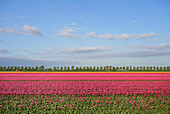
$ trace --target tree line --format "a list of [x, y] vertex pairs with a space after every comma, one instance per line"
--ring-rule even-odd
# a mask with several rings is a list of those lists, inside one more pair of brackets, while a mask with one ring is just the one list
[[98, 67], [94, 66], [93, 67], [91, 66], [75, 67], [76, 66], [66, 67], [62, 67], [56, 66], [58, 67], [54, 66], [53, 68], [46, 68], [42, 65], [43, 66], [34, 66], [36, 67], [32, 66], [33, 67], [29, 66], [30, 67], [26, 66], [25, 67], [23, 66], [0, 66], [0, 71], [170, 71], [170, 66], [163, 66], [165, 67], [159, 66], [126, 66], [120, 67], [116, 66], [118, 67], [112, 66], [99, 66], [101, 67], [97, 66]]

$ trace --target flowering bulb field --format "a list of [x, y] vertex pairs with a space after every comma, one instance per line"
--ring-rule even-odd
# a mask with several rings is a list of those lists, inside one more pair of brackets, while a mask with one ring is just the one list
[[123, 72], [117, 73], [83, 73], [49, 73], [38, 73], [40, 72], [34, 73], [22, 73], [24, 72], [18, 73], [1, 73], [0, 71], [0, 80], [62, 80], [60, 81], [65, 80], [170, 80], [170, 73], [121, 73]]
[[103, 113], [158, 113], [158, 112], [167, 114], [170, 113], [170, 73], [0, 73], [0, 113], [45, 113], [43, 112], [52, 113]]

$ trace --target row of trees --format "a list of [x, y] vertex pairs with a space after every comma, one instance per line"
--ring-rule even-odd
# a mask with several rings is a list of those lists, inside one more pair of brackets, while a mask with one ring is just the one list
[[22, 67], [18, 66], [6, 66], [8, 67], [2, 66], [4, 67], [0, 66], [0, 71], [17, 71], [15, 70], [20, 71], [25, 71], [23, 70], [28, 71], [43, 71], [44, 70], [44, 66], [43, 66], [37, 67], [39, 66], [32, 67], [28, 66], [30, 67], [24, 66], [26, 67], [20, 66]]
[[107, 66], [102, 67], [101, 65], [101, 67], [97, 67], [93, 66], [92, 68], [92, 66], [88, 67], [89, 66], [85, 67], [86, 66], [82, 67], [73, 67], [75, 66], [67, 67], [62, 67], [56, 66], [58, 67], [49, 68], [45, 69], [45, 68], [42, 64], [42, 66], [29, 67], [25, 66], [26, 67], [20, 66], [22, 67], [18, 66], [19, 67], [15, 66], [7, 66], [9, 67], [2, 66], [4, 67], [0, 66], [0, 71], [17, 71], [15, 70], [20, 71], [117, 71], [121, 69], [122, 70], [127, 71], [125, 70], [130, 71], [170, 71], [170, 66], [158, 67], [160, 66], [154, 67], [156, 66], [142, 66], [138, 67], [137, 65], [137, 67], [133, 66], [134, 67], [130, 66], [130, 67], [128, 66], [124, 67], [126, 66], [121, 67]]

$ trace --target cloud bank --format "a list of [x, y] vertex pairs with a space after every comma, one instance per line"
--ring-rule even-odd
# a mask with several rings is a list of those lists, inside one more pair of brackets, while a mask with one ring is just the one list
[[9, 51], [5, 49], [0, 49], [0, 54], [4, 54], [9, 53]]
[[80, 63], [76, 61], [65, 60], [65, 61], [58, 60], [52, 61], [47, 61], [39, 60], [23, 59], [16, 58], [6, 57], [0, 57], [0, 61], [2, 66], [38, 66], [45, 65], [45, 67], [51, 67], [51, 68], [55, 66], [66, 66], [79, 65]]
[[39, 36], [43, 36], [43, 35], [40, 30], [33, 26], [25, 25], [23, 26], [25, 27], [18, 29], [10, 27], [4, 27], [4, 29], [0, 28], [0, 32], [3, 32], [8, 34], [23, 35]]
[[86, 36], [88, 37], [100, 39], [105, 39], [118, 40], [133, 39], [140, 39], [152, 37], [156, 36], [156, 33], [153, 32], [140, 34], [135, 35], [133, 34], [110, 34], [112, 33], [101, 35], [96, 35], [96, 33], [94, 32], [89, 32], [91, 33], [87, 33]]
[[71, 28], [66, 28], [62, 30], [59, 30], [57, 35], [61, 37], [62, 37], [70, 39], [77, 39], [77, 35], [74, 33], [77, 31]]
[[33, 26], [23, 25], [25, 26], [21, 29], [23, 30], [27, 33], [25, 34], [36, 36], [42, 36], [42, 32], [41, 34], [40, 30]]
[[98, 46], [94, 47], [78, 47], [66, 49], [60, 49], [55, 52], [64, 53], [88, 53], [101, 52], [106, 51], [111, 49], [108, 47], [101, 47]]
[[99, 54], [101, 53], [97, 54], [93, 54], [86, 56], [83, 57], [88, 58], [95, 58], [93, 59], [102, 58], [107, 58], [122, 57], [146, 57], [161, 56], [170, 56], [170, 44], [160, 44], [158, 45], [152, 45], [154, 46], [146, 45], [139, 45], [131, 46], [131, 48], [135, 48], [136, 49], [135, 51], [117, 52], [117, 51], [105, 53]]

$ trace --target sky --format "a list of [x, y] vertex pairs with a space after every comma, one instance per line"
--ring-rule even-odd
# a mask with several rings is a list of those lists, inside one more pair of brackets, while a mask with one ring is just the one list
[[117, 66], [166, 66], [170, 65], [170, 0], [0, 0], [0, 66], [36, 66], [45, 65], [46, 67], [61, 66], [104, 66], [108, 65]]

